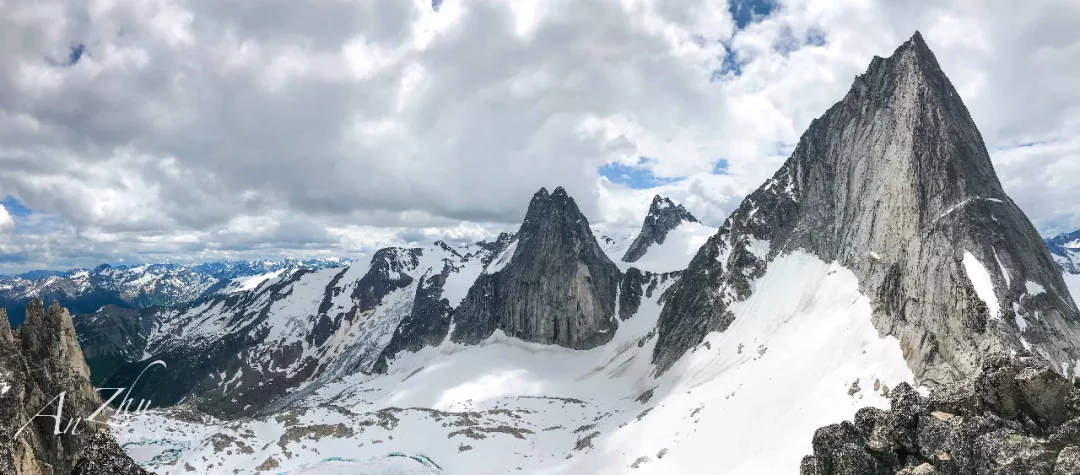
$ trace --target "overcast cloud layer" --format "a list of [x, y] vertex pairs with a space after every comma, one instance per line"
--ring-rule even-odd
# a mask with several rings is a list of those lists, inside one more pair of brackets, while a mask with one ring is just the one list
[[[982, 132], [1005, 188], [1045, 235], [1080, 228], [1080, 31], [1080, 6], [1072, 0], [1022, 2], [967, 0], [935, 1], [791, 0], [769, 9], [756, 0], [731, 10], [725, 1], [603, 0], [444, 0], [436, 12], [430, 1], [364, 0], [315, 2], [206, 0], [28, 2], [0, 0], [0, 214], [0, 272], [124, 262], [294, 256], [354, 255], [380, 246], [443, 239], [470, 242], [518, 225], [530, 195], [540, 187], [565, 186], [593, 222], [618, 227], [638, 227], [652, 195], [658, 192], [676, 199], [709, 224], [718, 226], [744, 195], [764, 181], [786, 157], [809, 122], [838, 100], [875, 55], [886, 56], [919, 28], [964, 99]], [[730, 12], [769, 11], [739, 28]]]

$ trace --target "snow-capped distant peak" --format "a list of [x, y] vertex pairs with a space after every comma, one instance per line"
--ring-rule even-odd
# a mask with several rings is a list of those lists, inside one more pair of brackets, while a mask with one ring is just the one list
[[623, 268], [633, 266], [643, 270], [655, 272], [669, 272], [684, 269], [700, 246], [717, 230], [704, 225], [680, 204], [676, 204], [668, 198], [657, 195], [653, 200], [640, 230], [623, 246], [611, 242], [606, 248], [610, 254], [615, 251], [620, 258], [614, 260]]

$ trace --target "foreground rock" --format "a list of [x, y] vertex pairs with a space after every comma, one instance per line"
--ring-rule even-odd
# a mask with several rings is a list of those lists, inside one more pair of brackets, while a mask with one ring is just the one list
[[813, 437], [813, 454], [804, 458], [801, 468], [802, 475], [831, 475], [1000, 474], [1063, 475], [1080, 473], [1080, 389], [1050, 368], [1043, 359], [1034, 357], [1014, 357], [998, 354], [985, 359], [980, 376], [938, 388], [928, 397], [922, 396], [906, 383], [899, 385], [890, 392], [891, 410], [885, 411], [870, 407], [859, 409], [852, 423], [847, 421], [820, 428]]
[[[10, 330], [6, 313], [0, 308], [0, 426], [5, 432], [0, 447], [0, 473], [22, 475], [47, 475], [69, 473], [145, 474], [122, 451], [102, 424], [85, 421], [102, 405], [89, 380], [89, 374], [69, 313], [55, 302], [46, 312], [40, 299], [34, 299], [27, 305], [25, 323], [16, 331]], [[88, 471], [77, 467], [109, 467], [104, 471]], [[94, 420], [103, 422], [106, 418], [99, 416]]]

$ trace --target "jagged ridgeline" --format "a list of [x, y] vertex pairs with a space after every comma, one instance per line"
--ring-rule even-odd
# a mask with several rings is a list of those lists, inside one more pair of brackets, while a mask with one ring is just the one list
[[[191, 401], [210, 413], [223, 416], [254, 415], [279, 409], [318, 390], [327, 383], [354, 373], [384, 373], [401, 352], [414, 352], [449, 341], [470, 345], [481, 343], [497, 331], [521, 340], [576, 349], [592, 349], [611, 341], [621, 321], [633, 317], [649, 285], [675, 276], [669, 272], [652, 273], [631, 267], [623, 273], [599, 244], [589, 222], [565, 190], [560, 186], [550, 193], [542, 188], [532, 197], [519, 231], [469, 245], [451, 246], [441, 241], [422, 248], [385, 248], [375, 253], [370, 261], [339, 269], [303, 270], [270, 278], [247, 290], [219, 293], [185, 306], [130, 311], [109, 306], [77, 320], [77, 327], [99, 380], [106, 386], [124, 386], [140, 374], [148, 361], [159, 359], [178, 371], [155, 371], [140, 379], [144, 396], [163, 406]], [[689, 222], [702, 227], [683, 207], [658, 196], [638, 238], [640, 253], [652, 252], [679, 223]]]
[[635, 262], [645, 255], [651, 245], [664, 243], [669, 233], [684, 222], [699, 223], [698, 219], [691, 214], [681, 203], [677, 205], [668, 198], [656, 195], [651, 203], [647, 214], [640, 231], [621, 259], [625, 262]]
[[661, 314], [653, 359], [659, 373], [667, 370], [710, 331], [725, 330], [733, 318], [727, 307], [752, 293], [752, 283], [777, 255], [803, 248], [827, 261], [834, 259], [857, 274], [862, 292], [874, 301], [874, 323], [881, 334], [898, 336], [906, 359], [918, 379], [931, 385], [976, 372], [981, 357], [993, 351], [1030, 351], [1047, 359], [1062, 373], [1074, 372], [1080, 355], [1080, 317], [1054, 262], [1034, 227], [1001, 187], [980, 134], [961, 99], [918, 32], [887, 58], [875, 57], [843, 99], [811, 123], [788, 160], [765, 184], [748, 196], [692, 260]]
[[[40, 299], [31, 299], [25, 310], [26, 319], [23, 325], [13, 332], [9, 326], [6, 311], [0, 307], [0, 428], [5, 432], [0, 439], [0, 474], [64, 474], [89, 475], [94, 474], [133, 475], [145, 473], [122, 450], [103, 425], [85, 421], [103, 404], [88, 380], [89, 371], [83, 357], [69, 313], [54, 302], [46, 311]], [[94, 421], [106, 422], [108, 413], [95, 416]], [[42, 417], [37, 414], [61, 417], [59, 421], [52, 417]]]

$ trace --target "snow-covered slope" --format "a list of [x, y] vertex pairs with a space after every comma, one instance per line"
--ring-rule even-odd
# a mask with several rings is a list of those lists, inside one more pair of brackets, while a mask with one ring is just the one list
[[[170, 405], [197, 397], [204, 410], [228, 415], [253, 414], [313, 390], [336, 377], [357, 372], [369, 372], [402, 349], [413, 348], [405, 339], [408, 327], [449, 326], [449, 302], [458, 303], [497, 249], [484, 243], [456, 248], [438, 242], [425, 248], [385, 248], [375, 253], [369, 262], [358, 262], [346, 267], [271, 273], [236, 281], [236, 285], [186, 306], [154, 310], [148, 332], [140, 348], [126, 348], [120, 356], [139, 353], [139, 359], [126, 361], [105, 383], [120, 386], [133, 382], [145, 365], [138, 360], [162, 359], [167, 365], [185, 367], [183, 374], [150, 376], [148, 398]], [[108, 357], [95, 348], [93, 354]]]
[[640, 235], [640, 231], [618, 233], [613, 230], [596, 230], [597, 238], [605, 252], [620, 269], [624, 271], [632, 267], [645, 271], [656, 273], [666, 273], [684, 270], [697, 251], [711, 235], [715, 234], [716, 229], [697, 222], [684, 222], [667, 232], [666, 238], [662, 244], [652, 244], [644, 254], [634, 262], [626, 262], [620, 259], [627, 251], [634, 240]]
[[661, 296], [668, 285], [657, 281], [636, 314], [619, 326], [614, 339], [601, 347], [583, 351], [523, 342], [498, 332], [478, 346], [445, 343], [394, 359], [386, 375], [351, 374], [319, 388], [272, 416], [226, 423], [207, 418], [200, 422], [179, 419], [171, 409], [126, 418], [128, 425], [117, 431], [128, 451], [160, 473], [248, 470], [258, 466], [270, 473], [312, 473], [316, 470], [370, 467], [391, 462], [387, 455], [397, 452], [430, 461], [436, 471], [413, 459], [399, 459], [402, 473], [492, 474], [513, 473], [793, 473], [816, 427], [868, 405], [886, 406], [883, 391], [901, 381], [913, 381], [895, 338], [880, 338], [871, 322], [870, 299], [860, 294], [853, 273], [801, 252], [779, 258], [755, 285], [756, 296], [732, 308], [738, 323], [722, 333], [713, 333], [671, 371], [656, 379], [650, 360]]
[[635, 267], [643, 271], [658, 273], [676, 272], [685, 269], [690, 260], [697, 251], [716, 230], [704, 225], [680, 204], [657, 194], [652, 201], [644, 219], [641, 228], [631, 233], [619, 232], [605, 233], [595, 229], [600, 245], [611, 259], [623, 270]]

